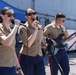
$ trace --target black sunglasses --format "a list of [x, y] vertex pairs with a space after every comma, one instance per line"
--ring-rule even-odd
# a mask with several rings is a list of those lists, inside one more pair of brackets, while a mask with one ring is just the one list
[[38, 13], [36, 12], [33, 12], [25, 14], [28, 16], [35, 15]]
[[65, 20], [62, 20], [62, 22], [65, 22]]
[[57, 20], [61, 20], [63, 22], [65, 22], [65, 20], [62, 20], [60, 18]]
[[11, 16], [15, 17], [17, 15], [13, 13], [12, 14], [10, 13], [4, 13], [7, 14], [8, 17], [12, 17]]

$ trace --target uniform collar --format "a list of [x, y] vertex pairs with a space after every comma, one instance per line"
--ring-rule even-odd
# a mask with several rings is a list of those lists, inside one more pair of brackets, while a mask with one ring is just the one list
[[10, 33], [11, 31], [11, 30], [10, 26], [8, 30], [3, 24], [2, 24], [4, 31], [6, 31]]
[[[54, 27], [58, 28], [57, 24], [55, 23], [57, 22], [53, 22]], [[63, 25], [60, 25], [60, 29], [62, 26]]]
[[28, 22], [25, 23], [25, 24], [27, 28], [28, 28], [35, 29], [31, 27], [32, 26], [28, 24]]

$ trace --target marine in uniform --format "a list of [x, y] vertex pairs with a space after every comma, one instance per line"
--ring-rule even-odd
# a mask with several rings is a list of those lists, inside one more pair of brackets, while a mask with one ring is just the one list
[[18, 20], [15, 21], [15, 25], [13, 29], [10, 28], [12, 18], [13, 20], [15, 16], [13, 9], [12, 11], [12, 9], [8, 7], [4, 7], [1, 12], [0, 15], [0, 16], [2, 19], [2, 23], [0, 23], [0, 75], [16, 75], [17, 74], [16, 71], [17, 71], [16, 68], [18, 69], [20, 75], [24, 75], [23, 74], [22, 70], [20, 70], [20, 66], [18, 62], [17, 56], [15, 50], [15, 35], [19, 26], [20, 21]]
[[20, 64], [25, 75], [45, 75], [45, 71], [44, 62], [41, 56], [42, 56], [41, 45], [41, 44], [43, 37], [43, 31], [41, 25], [40, 26], [37, 20], [36, 21], [37, 13], [32, 9], [30, 8], [26, 10], [26, 17], [28, 21], [24, 24], [25, 25], [20, 26], [18, 31], [23, 43], [22, 47], [20, 51], [20, 59], [19, 57]]
[[[53, 46], [56, 46], [57, 44], [58, 43], [54, 40], [53, 39], [56, 39], [60, 34], [64, 34], [64, 38], [68, 37], [68, 33], [66, 29], [63, 25], [63, 24], [65, 20], [65, 15], [61, 14], [63, 13], [58, 13], [55, 18], [55, 21], [48, 25], [44, 28], [44, 36], [48, 37], [48, 38], [52, 39], [53, 44]], [[55, 56], [57, 59], [63, 70], [64, 74], [65, 75], [69, 75], [69, 69], [70, 71], [69, 64], [69, 63], [66, 50], [65, 51], [65, 47], [59, 47], [58, 50], [57, 54]], [[51, 55], [50, 57], [50, 63], [51, 75], [58, 75], [58, 67], [55, 60], [54, 61], [54, 57], [53, 59]], [[72, 37], [67, 40], [68, 41], [69, 41], [75, 37], [75, 36]], [[63, 44], [64, 44], [64, 43], [63, 42]]]

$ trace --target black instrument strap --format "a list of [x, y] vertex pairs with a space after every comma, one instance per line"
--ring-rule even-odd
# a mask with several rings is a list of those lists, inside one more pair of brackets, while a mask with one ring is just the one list
[[64, 32], [62, 27], [60, 25], [60, 28], [62, 32], [63, 35], [63, 31]]

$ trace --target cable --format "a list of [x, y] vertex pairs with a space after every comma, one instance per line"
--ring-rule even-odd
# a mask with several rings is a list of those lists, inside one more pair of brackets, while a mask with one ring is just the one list
[[[28, 75], [28, 40], [27, 42], [27, 75]], [[27, 30], [27, 34], [28, 34], [28, 30], [27, 26], [25, 24], [21, 23], [19, 24], [22, 25], [27, 28], [26, 32]], [[28, 35], [27, 36], [27, 41], [28, 39]]]

